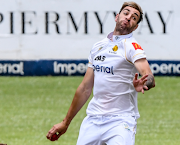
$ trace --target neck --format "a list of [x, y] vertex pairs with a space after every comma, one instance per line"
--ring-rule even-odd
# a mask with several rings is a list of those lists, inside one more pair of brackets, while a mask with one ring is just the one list
[[122, 31], [124, 30], [120, 31], [116, 31], [116, 28], [113, 33], [113, 35], [126, 35], [131, 33], [133, 31], [130, 32], [125, 31], [127, 30]]

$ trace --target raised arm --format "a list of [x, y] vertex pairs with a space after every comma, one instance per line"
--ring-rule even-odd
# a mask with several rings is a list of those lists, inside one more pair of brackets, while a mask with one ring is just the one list
[[61, 123], [59, 123], [53, 126], [49, 131], [47, 135], [46, 134], [47, 139], [51, 140], [53, 134], [57, 133], [57, 132], [59, 133], [58, 138], [63, 134], [65, 133], [68, 127], [72, 120], [78, 112], [86, 102], [90, 96], [92, 91], [94, 80], [94, 73], [92, 68], [88, 68], [85, 75], [83, 80], [77, 89], [74, 96], [73, 100], [66, 116]]
[[134, 64], [139, 73], [143, 76], [142, 77], [139, 81], [139, 83], [143, 83], [143, 86], [140, 90], [140, 86], [138, 89], [136, 87], [138, 86], [138, 82], [137, 75], [136, 73], [135, 78], [133, 82], [133, 83], [135, 87], [136, 91], [144, 93], [144, 90], [148, 90], [154, 87], [155, 87], [155, 82], [154, 77], [149, 66], [149, 64], [145, 58], [137, 60]]

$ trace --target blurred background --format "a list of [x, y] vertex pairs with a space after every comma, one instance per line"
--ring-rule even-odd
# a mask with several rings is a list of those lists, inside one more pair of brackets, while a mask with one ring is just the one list
[[[123, 0], [0, 0], [0, 101], [0, 143], [6, 143], [9, 145], [17, 145], [21, 144], [26, 145], [49, 145], [53, 144], [70, 145], [76, 144], [80, 124], [86, 114], [85, 110], [88, 102], [76, 116], [65, 135], [55, 142], [48, 141], [45, 136], [51, 127], [62, 120], [66, 114], [76, 89], [82, 80], [87, 68], [89, 53], [94, 43], [106, 37], [109, 33], [113, 31], [115, 26], [115, 17], [124, 2]], [[156, 88], [145, 93], [145, 95], [139, 94], [139, 109], [141, 117], [138, 121], [138, 126], [136, 138], [136, 145], [170, 145], [180, 145], [180, 127], [179, 123], [180, 119], [179, 95], [180, 79], [180, 54], [179, 44], [180, 22], [179, 10], [180, 0], [150, 0], [135, 0], [142, 8], [144, 13], [143, 20], [139, 25], [138, 29], [132, 33], [146, 53], [149, 64], [156, 80]]]

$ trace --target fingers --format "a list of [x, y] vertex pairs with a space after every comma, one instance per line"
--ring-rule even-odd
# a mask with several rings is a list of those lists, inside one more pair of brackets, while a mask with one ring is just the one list
[[141, 90], [142, 94], [144, 94], [144, 89]]
[[57, 132], [54, 126], [49, 130], [49, 131], [47, 135], [46, 134], [47, 139], [51, 140], [53, 134], [55, 134]]
[[[147, 76], [149, 75], [144, 75], [141, 79], [141, 80], [144, 85], [147, 80]], [[146, 85], [145, 89], [147, 90], [148, 89]], [[144, 88], [144, 87], [143, 86], [143, 88]]]
[[134, 79], [135, 80], [139, 79], [138, 78], [138, 73], [136, 73]]
[[[142, 82], [144, 85], [147, 80], [148, 75], [145, 75], [141, 77]], [[143, 89], [141, 91], [143, 95], [144, 93], [144, 89], [147, 90], [148, 90], [148, 87], [147, 86], [143, 86]]]
[[[142, 76], [141, 79], [143, 82], [146, 78], [146, 81], [147, 81], [146, 77], [147, 79], [148, 75], [149, 74]], [[138, 73], [136, 73], [134, 79], [134, 80], [138, 80]]]
[[144, 91], [148, 90], [148, 87], [147, 86], [143, 86], [143, 89], [141, 91], [144, 95]]
[[143, 85], [147, 80], [147, 79], [146, 77], [143, 81], [142, 79]]
[[146, 79], [148, 76], [148, 74], [143, 76], [142, 75], [141, 80], [142, 80]]
[[148, 90], [148, 87], [147, 86], [143, 86], [143, 89]]

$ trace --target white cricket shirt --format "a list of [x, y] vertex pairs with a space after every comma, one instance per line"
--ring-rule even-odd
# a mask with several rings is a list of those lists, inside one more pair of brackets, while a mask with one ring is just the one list
[[142, 58], [146, 58], [145, 52], [143, 50], [136, 40], [132, 37], [132, 33], [125, 35], [121, 35], [115, 36], [112, 31], [106, 38], [101, 41], [94, 44], [89, 56], [89, 63], [88, 67], [93, 68], [94, 72], [94, 80], [93, 97], [88, 106], [86, 111], [87, 115], [129, 115], [136, 116], [136, 119], [140, 117], [138, 110], [137, 101], [137, 93], [133, 85], [133, 80], [134, 76], [137, 71], [134, 65], [135, 61]]

